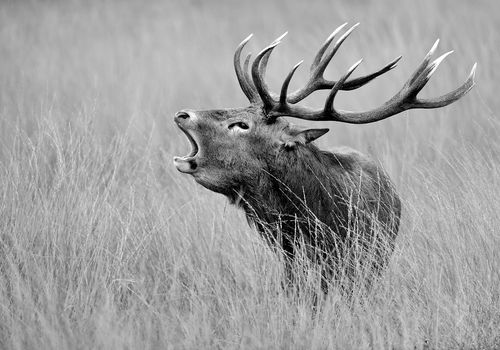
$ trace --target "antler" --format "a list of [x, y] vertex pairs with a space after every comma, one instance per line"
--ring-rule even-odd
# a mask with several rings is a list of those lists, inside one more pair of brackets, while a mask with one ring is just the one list
[[259, 96], [254, 88], [251, 83], [250, 78], [248, 75], [248, 67], [251, 55], [252, 54], [248, 54], [245, 61], [243, 70], [240, 63], [241, 52], [246, 44], [251, 38], [254, 34], [251, 34], [241, 42], [237, 48], [234, 55], [234, 65], [238, 81], [244, 93], [247, 97], [251, 103], [255, 103], [259, 101]]
[[[290, 80], [302, 61], [295, 65], [284, 80], [279, 97], [271, 92], [265, 83], [264, 78], [267, 62], [272, 51], [280, 42], [284, 35], [279, 38], [259, 53], [252, 64], [251, 71], [254, 86], [252, 86], [247, 72], [250, 55], [246, 59], [243, 72], [239, 63], [239, 56], [243, 47], [250, 38], [245, 39], [238, 48], [235, 54], [235, 64], [237, 75], [243, 90], [252, 103], [262, 103], [268, 117], [273, 118], [281, 116], [289, 116], [309, 120], [338, 121], [347, 123], [358, 124], [370, 123], [384, 119], [409, 109], [420, 108], [437, 108], [445, 106], [457, 100], [467, 93], [473, 87], [476, 65], [475, 63], [466, 82], [455, 90], [437, 98], [423, 99], [417, 98], [417, 94], [421, 91], [444, 58], [453, 52], [447, 52], [430, 63], [431, 58], [440, 40], [437, 40], [418, 68], [411, 76], [400, 91], [380, 107], [364, 112], [355, 112], [336, 110], [333, 105], [336, 96], [339, 90], [351, 90], [359, 88], [378, 76], [395, 67], [401, 56], [397, 58], [378, 71], [369, 75], [346, 81], [362, 60], [358, 61], [343, 75], [339, 81], [327, 81], [323, 76], [324, 70], [343, 42], [358, 24], [352, 27], [339, 38], [330, 52], [324, 57], [325, 52], [335, 36], [345, 25], [345, 24], [335, 30], [328, 38], [319, 50], [311, 66], [309, 79], [304, 87], [290, 94], [287, 93]], [[302, 100], [315, 91], [322, 89], [331, 89], [323, 109], [319, 110], [293, 105]]]
[[[267, 62], [271, 53], [273, 48], [280, 43], [283, 38], [287, 33], [285, 33], [275, 40], [256, 57], [252, 65], [252, 79], [256, 86], [252, 86], [252, 82], [248, 74], [248, 68], [251, 54], [246, 57], [243, 70], [241, 66], [241, 53], [244, 47], [253, 35], [251, 34], [240, 43], [235, 52], [234, 59], [234, 64], [237, 77], [241, 87], [248, 99], [253, 103], [262, 101], [262, 94], [270, 96], [277, 99], [277, 95], [269, 91], [263, 78], [267, 67]], [[324, 89], [331, 89], [337, 82], [327, 80], [323, 77], [324, 71], [342, 43], [360, 23], [358, 23], [353, 26], [337, 40], [332, 50], [323, 58], [324, 54], [335, 37], [348, 23], [344, 23], [332, 32], [318, 51], [310, 68], [310, 76], [306, 86], [290, 94], [287, 98], [288, 102], [294, 104], [302, 100], [308, 96], [314, 91]], [[368, 75], [356, 78], [346, 82], [341, 88], [341, 90], [351, 90], [356, 89], [366, 84], [375, 78], [395, 67], [401, 56], [400, 56], [379, 70]], [[258, 71], [260, 83], [257, 85], [253, 71]]]

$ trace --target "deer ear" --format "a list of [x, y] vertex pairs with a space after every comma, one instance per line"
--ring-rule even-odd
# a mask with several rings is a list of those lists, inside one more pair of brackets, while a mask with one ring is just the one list
[[317, 139], [327, 133], [329, 131], [328, 127], [323, 129], [309, 129], [301, 131], [296, 137], [298, 137], [302, 138], [304, 144], [307, 144]]
[[317, 139], [327, 133], [330, 130], [326, 128], [324, 129], [309, 129], [303, 130], [294, 135], [284, 143], [286, 149], [291, 149], [295, 148], [297, 144], [307, 144]]

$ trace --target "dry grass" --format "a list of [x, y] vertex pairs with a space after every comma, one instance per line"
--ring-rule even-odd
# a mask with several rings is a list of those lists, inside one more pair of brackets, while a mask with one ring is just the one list
[[[498, 112], [500, 101], [495, 93], [499, 80], [500, 12], [496, 1], [462, 1], [312, 2], [192, 2], [107, 1], [103, 2], [55, 1], [2, 2], [0, 10], [0, 348], [186, 348], [405, 349], [422, 348], [427, 339], [431, 348], [494, 349], [500, 348], [500, 200], [500, 150]], [[250, 32], [256, 33], [250, 48], [254, 51], [288, 29], [291, 34], [275, 53], [268, 70], [271, 85], [276, 87], [291, 65], [302, 58], [311, 59], [318, 45], [339, 23], [360, 21], [362, 25], [344, 46], [328, 74], [335, 77], [361, 56], [366, 58], [358, 74], [372, 70], [403, 52], [404, 58], [397, 69], [360, 91], [341, 95], [340, 106], [361, 109], [378, 105], [398, 89], [438, 36], [442, 41], [441, 52], [453, 48], [456, 53], [442, 65], [423, 93], [428, 96], [446, 92], [463, 81], [474, 61], [478, 62], [477, 87], [461, 101], [442, 110], [409, 112], [374, 125], [352, 126], [327, 123], [334, 131], [320, 142], [321, 146], [348, 145], [377, 156], [389, 171], [404, 199], [403, 227], [387, 274], [370, 295], [360, 294], [349, 304], [334, 290], [313, 315], [311, 298], [303, 294], [285, 293], [280, 284], [281, 264], [234, 208], [228, 206], [223, 198], [197, 186], [191, 178], [178, 174], [171, 164], [172, 155], [186, 153], [187, 143], [172, 123], [173, 112], [185, 107], [229, 107], [247, 103], [236, 84], [231, 61], [233, 49]], [[292, 82], [296, 87], [307, 72], [304, 68]], [[305, 273], [301, 280], [306, 284], [315, 282]], [[310, 104], [320, 103], [321, 97], [310, 99]]]

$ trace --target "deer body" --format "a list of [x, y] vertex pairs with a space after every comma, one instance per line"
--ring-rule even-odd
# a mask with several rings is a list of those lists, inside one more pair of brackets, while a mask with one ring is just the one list
[[[332, 104], [338, 91], [359, 88], [378, 76], [394, 68], [401, 56], [374, 73], [354, 79], [347, 80], [361, 61], [352, 66], [338, 81], [328, 81], [323, 76], [324, 70], [339, 47], [356, 26], [345, 32], [328, 52], [328, 46], [344, 25], [337, 28], [321, 47], [313, 61], [309, 80], [304, 87], [292, 93], [288, 93], [288, 85], [299, 64], [292, 69], [284, 81], [279, 95], [270, 92], [264, 80], [267, 62], [272, 51], [280, 42], [281, 36], [257, 55], [251, 66], [251, 78], [248, 73], [250, 58], [249, 54], [242, 67], [240, 63], [241, 52], [250, 36], [238, 46], [234, 58], [235, 69], [240, 86], [250, 102], [250, 107], [210, 110], [182, 110], [175, 115], [175, 122], [191, 142], [192, 150], [188, 156], [173, 158], [178, 171], [190, 174], [204, 187], [227, 196], [231, 202], [244, 210], [248, 219], [271, 244], [279, 244], [289, 258], [293, 259], [295, 246], [300, 243], [309, 248], [311, 259], [320, 260], [333, 274], [337, 262], [349, 256], [353, 248], [374, 252], [375, 260], [372, 265], [379, 270], [388, 261], [398, 230], [401, 211], [400, 200], [389, 178], [378, 164], [358, 152], [346, 149], [329, 152], [318, 149], [312, 142], [326, 133], [328, 129], [300, 129], [281, 117], [286, 116], [309, 120], [328, 120], [356, 124], [375, 122], [412, 108], [438, 108], [456, 101], [472, 88], [475, 66], [466, 82], [454, 91], [440, 97], [422, 100], [417, 96], [446, 54], [430, 63], [430, 58], [437, 46], [437, 42], [401, 90], [382, 106], [366, 112], [351, 112], [336, 110]], [[296, 105], [313, 92], [322, 89], [331, 89], [323, 109], [316, 110]]]
[[263, 236], [272, 243], [279, 243], [289, 258], [293, 258], [295, 246], [301, 243], [308, 249], [309, 258], [327, 260], [336, 265], [340, 262], [336, 259], [347, 257], [339, 249], [347, 243], [348, 237], [357, 236], [357, 243], [367, 249], [374, 244], [373, 240], [378, 234], [374, 231], [381, 229], [386, 235], [384, 245], [371, 252], [382, 258], [392, 251], [394, 240], [398, 231], [401, 205], [398, 195], [386, 174], [374, 161], [356, 151], [345, 149], [328, 152], [309, 144], [298, 147], [296, 152], [279, 152], [272, 163], [255, 179], [255, 184], [241, 189], [236, 202], [244, 209], [248, 219], [253, 222]]

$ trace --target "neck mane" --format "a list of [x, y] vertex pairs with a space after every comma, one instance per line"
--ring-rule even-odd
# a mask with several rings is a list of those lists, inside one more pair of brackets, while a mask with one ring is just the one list
[[266, 168], [262, 169], [259, 176], [248, 185], [242, 187], [235, 192], [232, 202], [243, 208], [249, 221], [255, 224], [261, 230], [265, 227], [272, 230], [278, 229], [285, 232], [310, 231], [312, 227], [323, 224], [339, 232], [346, 226], [345, 220], [348, 216], [348, 201], [344, 200], [346, 196], [346, 176], [353, 168], [344, 156], [319, 150], [315, 145], [299, 145], [294, 151], [281, 151], [268, 162]]

